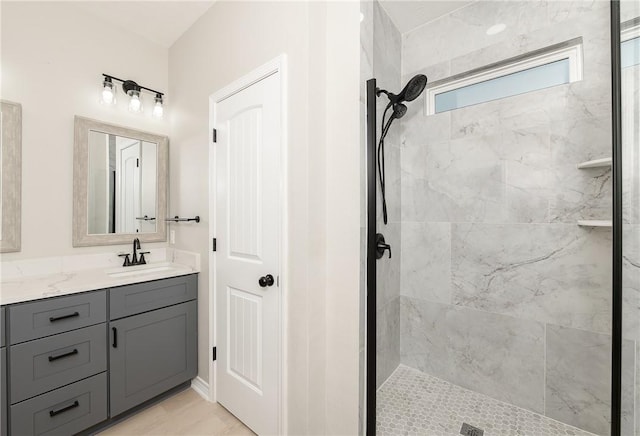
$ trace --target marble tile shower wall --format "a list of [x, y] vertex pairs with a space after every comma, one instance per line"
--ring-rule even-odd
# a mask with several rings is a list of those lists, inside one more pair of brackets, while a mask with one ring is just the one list
[[[576, 170], [577, 163], [611, 154], [609, 2], [589, 1], [479, 1], [402, 35], [402, 83], [417, 73], [427, 74], [430, 82], [581, 36], [584, 50], [584, 79], [578, 82], [430, 116], [413, 106], [403, 120], [400, 151], [401, 183], [400, 231], [401, 243], [400, 353], [402, 363], [459, 385], [598, 434], [608, 434], [610, 397], [611, 231], [577, 227], [577, 219], [611, 219], [611, 169]], [[496, 23], [507, 23], [506, 31], [489, 37], [485, 30]], [[626, 359], [633, 359], [633, 343], [625, 343]], [[633, 397], [633, 385], [624, 394]]]
[[[382, 217], [382, 206], [380, 193], [378, 191], [377, 208], [378, 214], [377, 223], [378, 231], [383, 233], [387, 242], [392, 248], [391, 258], [386, 255], [377, 264], [377, 387], [382, 384], [400, 363], [400, 319], [401, 217], [401, 189], [400, 162], [401, 158], [400, 143], [401, 124], [397, 121], [391, 127], [385, 140], [385, 173], [388, 222], [385, 226]], [[373, 71], [378, 87], [393, 92], [398, 92], [401, 86], [401, 34], [378, 2], [373, 2]], [[381, 96], [378, 100], [377, 124], [379, 133], [387, 97]]]
[[[400, 124], [396, 123], [387, 136], [385, 159], [387, 187], [388, 214], [389, 218], [387, 226], [383, 224], [381, 198], [379, 191], [377, 199], [377, 229], [384, 234], [395, 255], [390, 259], [386, 257], [377, 262], [377, 288], [377, 386], [381, 385], [397, 367], [400, 361], [400, 343], [399, 339], [400, 317], [400, 189]], [[375, 77], [379, 87], [393, 91], [398, 89], [400, 85], [401, 51], [401, 35], [377, 1], [362, 1], [361, 6], [362, 20], [360, 36], [361, 74], [360, 112], [361, 118], [361, 131], [366, 132], [366, 80]], [[361, 159], [361, 210], [363, 211], [361, 225], [361, 315], [364, 314], [366, 302], [366, 138], [363, 134], [361, 145], [362, 154]], [[361, 373], [364, 374], [365, 361], [364, 346], [366, 328], [361, 324], [360, 361]], [[377, 124], [379, 133], [385, 102], [384, 97], [378, 100]], [[364, 404], [364, 383], [361, 379], [361, 404]]]

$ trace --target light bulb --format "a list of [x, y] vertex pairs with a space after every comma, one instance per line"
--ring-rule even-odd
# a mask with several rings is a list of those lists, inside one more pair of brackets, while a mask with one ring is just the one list
[[129, 91], [130, 96], [129, 107], [129, 111], [134, 112], [141, 112], [142, 110], [142, 103], [139, 97], [140, 92], [135, 90], [131, 90], [133, 91]]
[[162, 118], [163, 116], [163, 99], [161, 95], [162, 94], [156, 94], [155, 100], [155, 104], [153, 110], [153, 116], [157, 118]]
[[110, 78], [105, 78], [105, 80], [103, 83], [103, 88], [101, 94], [101, 103], [109, 105], [115, 104], [115, 97], [114, 93], [113, 84]]

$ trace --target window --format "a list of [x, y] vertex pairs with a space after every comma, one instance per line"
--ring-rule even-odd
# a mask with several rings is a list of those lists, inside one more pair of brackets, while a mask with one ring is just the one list
[[622, 31], [621, 36], [621, 67], [624, 68], [634, 66], [640, 64], [640, 26], [636, 25], [636, 26], [628, 28]]
[[430, 115], [533, 91], [582, 80], [582, 43], [580, 39], [569, 42], [520, 57], [498, 63], [474, 72], [464, 74], [460, 77], [437, 82], [431, 87], [427, 89], [427, 114]]

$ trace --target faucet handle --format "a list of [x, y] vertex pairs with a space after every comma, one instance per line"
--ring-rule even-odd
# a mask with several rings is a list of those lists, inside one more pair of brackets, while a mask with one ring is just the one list
[[130, 254], [128, 253], [118, 254], [119, 257], [125, 257], [124, 264], [123, 262], [123, 267], [130, 266], [131, 266], [131, 262], [129, 258]]
[[139, 264], [146, 264], [145, 256], [143, 255], [151, 253], [148, 251], [144, 251], [146, 252], [141, 252], [137, 253], [140, 254]]

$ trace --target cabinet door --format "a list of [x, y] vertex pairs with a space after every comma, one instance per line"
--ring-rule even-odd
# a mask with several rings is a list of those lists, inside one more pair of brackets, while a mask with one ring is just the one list
[[111, 418], [196, 376], [197, 372], [197, 308], [196, 301], [193, 301], [110, 322], [110, 402]]

